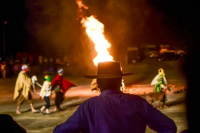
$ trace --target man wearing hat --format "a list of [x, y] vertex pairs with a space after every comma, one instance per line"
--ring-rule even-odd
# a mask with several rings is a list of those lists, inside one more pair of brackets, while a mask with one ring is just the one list
[[30, 92], [32, 88], [32, 81], [30, 77], [26, 74], [28, 70], [28, 66], [25, 64], [22, 65], [22, 69], [21, 71], [18, 75], [15, 86], [14, 95], [13, 100], [16, 101], [17, 101], [17, 105], [16, 114], [21, 114], [20, 110], [20, 106], [23, 104], [24, 100], [27, 100], [30, 105], [32, 112], [37, 112], [34, 108], [32, 103], [32, 99], [31, 92]]
[[56, 105], [54, 109], [54, 111], [58, 111], [62, 110], [60, 106], [61, 104], [64, 100], [65, 96], [65, 92], [71, 87], [75, 86], [74, 84], [65, 78], [63, 78], [63, 70], [61, 67], [59, 70], [58, 68], [58, 73], [56, 77], [52, 80], [51, 84], [53, 91], [54, 89], [55, 95], [55, 105]]
[[122, 76], [127, 76], [132, 73], [122, 73], [121, 71], [120, 62], [99, 62], [98, 65], [98, 71], [96, 75], [85, 75], [86, 78], [92, 78], [92, 79], [96, 78], [98, 86], [100, 89], [101, 93], [99, 96], [93, 97], [89, 99], [82, 103], [72, 116], [65, 122], [55, 127], [53, 132], [56, 133], [68, 132], [73, 133], [108, 133], [145, 133], [146, 127], [148, 126], [153, 130], [159, 133], [176, 133], [177, 128], [173, 120], [169, 118], [151, 105], [147, 101], [141, 97], [136, 95], [123, 93], [120, 89], [122, 85]]

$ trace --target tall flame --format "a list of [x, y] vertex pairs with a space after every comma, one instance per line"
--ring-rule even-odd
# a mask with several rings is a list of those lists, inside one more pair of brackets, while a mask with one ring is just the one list
[[111, 46], [111, 45], [106, 39], [104, 35], [104, 25], [100, 22], [93, 16], [91, 15], [90, 17], [86, 17], [82, 15], [83, 9], [81, 8], [88, 9], [88, 7], [83, 4], [81, 0], [77, 0], [76, 2], [77, 2], [79, 9], [81, 20], [81, 24], [86, 28], [86, 32], [88, 36], [94, 44], [95, 45], [95, 49], [97, 53], [97, 56], [93, 59], [94, 65], [96, 65], [97, 67], [98, 62], [113, 61], [113, 57], [109, 54], [108, 48], [112, 47]]
[[95, 50], [97, 51], [97, 55], [93, 60], [94, 64], [97, 65], [99, 61], [100, 62], [109, 61], [113, 61], [113, 57], [109, 54], [108, 49], [109, 47], [110, 49], [111, 45], [105, 38], [103, 32], [104, 34], [104, 25], [96, 19], [95, 18], [94, 16], [90, 16], [90, 17], [82, 19], [82, 21], [81, 22], [86, 29], [86, 32], [87, 34], [95, 45]]
[[[86, 32], [88, 36], [94, 44], [95, 45], [95, 49], [97, 53], [97, 55], [93, 60], [95, 66], [97, 66], [98, 62], [100, 62], [113, 61], [113, 57], [109, 54], [108, 48], [112, 47], [111, 46], [111, 45], [106, 39], [104, 35], [104, 25], [100, 22], [93, 16], [92, 15], [89, 17], [84, 16], [83, 12], [89, 8], [81, 2], [83, 1], [81, 0], [76, 0], [76, 2], [78, 5], [79, 11], [79, 17], [81, 20], [81, 24], [86, 28]], [[122, 81], [122, 85], [121, 90], [123, 91], [125, 90], [125, 86], [123, 80]]]

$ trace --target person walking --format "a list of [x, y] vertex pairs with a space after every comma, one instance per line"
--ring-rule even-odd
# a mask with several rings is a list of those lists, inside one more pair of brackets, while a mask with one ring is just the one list
[[64, 100], [65, 96], [65, 92], [71, 87], [75, 86], [76, 85], [65, 78], [63, 76], [63, 72], [64, 72], [62, 68], [61, 68], [59, 69], [58, 69], [57, 73], [58, 71], [58, 73], [54, 79], [53, 79], [51, 83], [52, 87], [52, 91], [53, 89], [55, 93], [55, 106], [54, 111], [59, 111], [63, 109], [60, 106], [61, 104]]
[[109, 62], [102, 62], [98, 63], [98, 70], [97, 74], [89, 75], [83, 75], [87, 78], [93, 79], [96, 78], [99, 89], [100, 87], [101, 94], [98, 96], [90, 98], [80, 105], [73, 115], [68, 118], [65, 122], [58, 125], [54, 128], [53, 133], [62, 133], [66, 132], [73, 133], [134, 133], [145, 133], [146, 128], [147, 126], [151, 129], [159, 133], [177, 133], [177, 128], [173, 120], [171, 119], [148, 103], [145, 99], [137, 95], [124, 93], [119, 89], [122, 85], [122, 77], [130, 75], [133, 73], [122, 73], [121, 69], [120, 62], [111, 61]]
[[[46, 114], [50, 114], [49, 107], [50, 109], [50, 103], [51, 89], [51, 80], [49, 75], [45, 75], [44, 77], [45, 81], [44, 80], [43, 85], [40, 92], [40, 98], [45, 99], [43, 100], [47, 103], [39, 109], [39, 112], [43, 114], [43, 115]], [[45, 110], [46, 110], [46, 113], [42, 112]]]
[[1, 65], [0, 64], [1, 68], [2, 77], [5, 79], [7, 74], [6, 73], [7, 65], [6, 61], [3, 61]]
[[155, 85], [154, 86], [153, 92], [159, 92], [165, 90], [167, 88], [166, 83], [167, 85], [167, 81], [165, 76], [164, 69], [160, 68], [158, 69], [158, 73], [154, 78], [151, 83], [151, 85]]
[[14, 91], [14, 95], [13, 100], [16, 101], [17, 101], [17, 105], [16, 114], [21, 114], [20, 110], [20, 106], [23, 104], [24, 100], [27, 100], [30, 105], [32, 113], [37, 112], [34, 107], [33, 105], [31, 92], [30, 92], [32, 88], [32, 83], [31, 78], [27, 75], [28, 67], [26, 64], [23, 64], [21, 68], [22, 68], [21, 72], [18, 75], [16, 82]]

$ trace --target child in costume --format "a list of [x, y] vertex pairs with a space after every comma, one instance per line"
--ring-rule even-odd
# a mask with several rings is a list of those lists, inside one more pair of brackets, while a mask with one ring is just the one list
[[34, 108], [32, 99], [31, 90], [33, 90], [33, 86], [32, 86], [33, 84], [31, 78], [27, 75], [27, 71], [29, 70], [27, 65], [25, 64], [22, 65], [22, 69], [21, 71], [18, 75], [15, 86], [14, 95], [13, 100], [16, 101], [17, 101], [17, 105], [16, 114], [21, 114], [20, 110], [20, 106], [22, 105], [25, 100], [27, 100], [30, 105], [31, 109], [33, 113], [37, 112], [38, 111], [34, 109], [36, 108]]
[[58, 68], [58, 73], [54, 79], [53, 79], [51, 83], [52, 87], [52, 91], [53, 89], [55, 93], [55, 105], [56, 105], [54, 109], [54, 111], [59, 111], [63, 109], [60, 106], [61, 104], [64, 100], [65, 96], [65, 92], [70, 88], [75, 86], [75, 84], [71, 82], [67, 79], [63, 77], [63, 72], [64, 72], [62, 68], [60, 68], [59, 70]]
[[151, 85], [155, 85], [154, 86], [153, 92], [158, 92], [162, 91], [168, 87], [164, 86], [167, 84], [167, 79], [166, 81], [164, 70], [161, 68], [159, 68], [158, 71], [158, 73], [154, 78], [151, 83]]
[[50, 106], [50, 98], [49, 98], [51, 95], [51, 83], [50, 76], [49, 75], [45, 75], [45, 78], [44, 76], [45, 82], [44, 80], [43, 85], [40, 92], [40, 97], [47, 103], [43, 106], [41, 106], [43, 107], [39, 109], [39, 112], [43, 114], [44, 116], [45, 113], [43, 112], [45, 108], [46, 109], [46, 113], [46, 114], [50, 114], [49, 108]]

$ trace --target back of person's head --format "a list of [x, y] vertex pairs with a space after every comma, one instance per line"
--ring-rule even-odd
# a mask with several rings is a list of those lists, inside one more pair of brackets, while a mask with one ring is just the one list
[[26, 72], [28, 70], [28, 66], [25, 64], [23, 64], [21, 68], [22, 70], [22, 71]]
[[62, 68], [59, 68], [57, 72], [58, 72], [58, 74], [62, 75], [64, 71], [63, 70]]
[[164, 69], [163, 68], [159, 68], [158, 70], [158, 74], [163, 74], [161, 75], [165, 76]]
[[115, 78], [101, 79], [97, 79], [98, 88], [100, 88], [101, 92], [105, 90], [110, 89], [120, 90], [120, 88], [122, 85], [122, 77], [118, 77], [120, 78]]
[[122, 77], [124, 76], [128, 76], [132, 74], [133, 73], [122, 73], [121, 66], [120, 62], [114, 61], [110, 61], [106, 62], [100, 62], [98, 63], [97, 74], [89, 75], [83, 75], [87, 78], [97, 79], [97, 83], [99, 88], [100, 88], [101, 91], [107, 89], [113, 89], [117, 87], [119, 89], [122, 84]]

